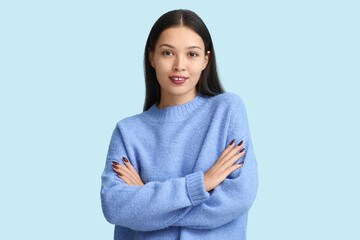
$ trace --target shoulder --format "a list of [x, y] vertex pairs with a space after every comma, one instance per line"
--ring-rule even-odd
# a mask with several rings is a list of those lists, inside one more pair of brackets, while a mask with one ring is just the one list
[[232, 92], [227, 92], [214, 96], [216, 103], [217, 101], [216, 106], [226, 110], [231, 118], [238, 119], [247, 119], [247, 112], [245, 107], [244, 102], [240, 95], [237, 94]]
[[219, 94], [213, 97], [212, 98], [213, 103], [217, 104], [215, 105], [220, 105], [221, 107], [238, 108], [244, 108], [244, 104], [242, 99], [238, 94], [231, 92], [224, 92], [226, 93]]
[[236, 93], [230, 92], [226, 92], [218, 95], [215, 95], [220, 99], [224, 101], [226, 101], [230, 103], [234, 101], [241, 102], [242, 102], [242, 98]]
[[120, 128], [135, 128], [140, 125], [141, 125], [142, 121], [142, 113], [140, 113], [135, 115], [127, 117], [126, 117], [122, 119], [117, 122], [117, 127]]

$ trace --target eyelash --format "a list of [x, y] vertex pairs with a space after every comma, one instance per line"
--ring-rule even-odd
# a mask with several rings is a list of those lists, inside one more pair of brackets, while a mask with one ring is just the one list
[[172, 55], [172, 52], [168, 51], [163, 51], [163, 53], [162, 54], [166, 56], [170, 56], [166, 53], [171, 53]]
[[[195, 52], [191, 52], [187, 54], [191, 57], [196, 57], [199, 55]], [[166, 51], [168, 50], [164, 51], [161, 53], [165, 56], [172, 56], [166, 53], [169, 53], [174, 54], [170, 51]]]

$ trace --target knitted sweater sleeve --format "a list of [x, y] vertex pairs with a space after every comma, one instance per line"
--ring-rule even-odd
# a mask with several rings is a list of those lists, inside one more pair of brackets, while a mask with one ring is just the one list
[[198, 205], [193, 207], [185, 216], [172, 225], [200, 229], [212, 229], [228, 223], [233, 220], [248, 212], [254, 201], [257, 193], [258, 183], [258, 168], [254, 153], [248, 125], [246, 110], [240, 97], [235, 99], [232, 111], [227, 139], [227, 145], [234, 139], [238, 142], [244, 140], [245, 155], [235, 163], [244, 162], [243, 166], [233, 172], [220, 184], [212, 191], [209, 199]]
[[186, 214], [192, 207], [197, 205], [209, 198], [210, 194], [205, 190], [204, 181], [204, 175], [202, 171], [195, 172], [180, 178], [171, 178], [161, 182], [154, 181], [146, 183], [144, 186], [139, 186], [129, 185], [119, 178], [112, 168], [112, 161], [116, 161], [123, 165], [122, 156], [127, 157], [126, 153], [126, 149], [120, 129], [117, 126], [113, 132], [109, 147], [104, 171], [101, 177], [102, 181], [101, 190], [100, 194], [103, 213], [108, 222], [138, 231], [152, 231], [162, 229], [168, 227]]

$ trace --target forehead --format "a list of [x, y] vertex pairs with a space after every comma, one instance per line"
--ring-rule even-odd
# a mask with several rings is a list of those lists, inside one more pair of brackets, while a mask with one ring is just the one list
[[178, 27], [173, 27], [165, 29], [160, 35], [158, 40], [156, 44], [156, 46], [160, 46], [162, 44], [169, 44], [175, 47], [176, 48], [185, 48], [189, 46], [198, 46], [204, 49], [204, 43], [201, 37], [195, 31], [188, 27], [184, 26], [176, 26]]

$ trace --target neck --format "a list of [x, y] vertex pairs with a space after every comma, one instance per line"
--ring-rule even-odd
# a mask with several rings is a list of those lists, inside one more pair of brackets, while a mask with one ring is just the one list
[[160, 110], [161, 109], [171, 106], [181, 105], [187, 103], [191, 101], [197, 96], [197, 92], [195, 88], [194, 91], [192, 91], [188, 93], [180, 95], [171, 95], [167, 93], [161, 93], [161, 97], [160, 102], [157, 106]]
[[163, 109], [160, 108], [154, 104], [145, 112], [144, 111], [144, 116], [148, 118], [150, 120], [157, 123], [178, 122], [182, 121], [187, 119], [194, 114], [194, 111], [206, 103], [209, 96], [204, 95], [200, 93], [198, 93], [195, 98], [190, 101], [186, 103], [172, 106], [166, 107]]

